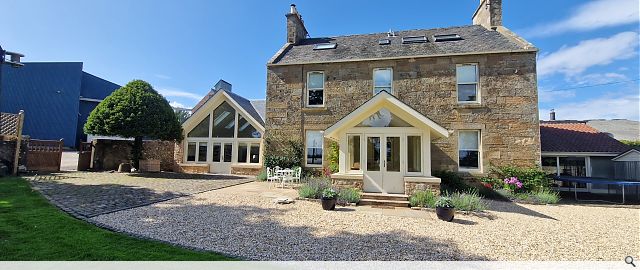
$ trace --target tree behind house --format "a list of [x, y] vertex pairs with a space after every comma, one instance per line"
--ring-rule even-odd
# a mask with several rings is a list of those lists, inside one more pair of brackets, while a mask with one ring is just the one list
[[173, 110], [165, 98], [155, 91], [149, 83], [141, 80], [133, 80], [123, 87], [115, 91], [101, 102], [91, 113], [83, 130], [88, 134], [108, 136], [118, 136], [128, 138], [135, 138], [131, 153], [134, 168], [139, 168], [139, 161], [142, 157], [142, 139], [182, 140], [182, 128]]

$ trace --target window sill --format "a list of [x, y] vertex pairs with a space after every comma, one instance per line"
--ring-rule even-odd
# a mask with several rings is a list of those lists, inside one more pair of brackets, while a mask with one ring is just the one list
[[323, 106], [319, 107], [303, 107], [302, 110], [304, 112], [323, 112], [328, 110], [328, 108]]
[[456, 108], [462, 108], [460, 109], [471, 108], [483, 108], [487, 107], [483, 104], [478, 102], [471, 102], [467, 103], [457, 103]]

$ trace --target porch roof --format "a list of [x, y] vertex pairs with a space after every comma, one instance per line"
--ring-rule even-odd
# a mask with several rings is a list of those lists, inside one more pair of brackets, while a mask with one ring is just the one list
[[401, 118], [418, 128], [423, 129], [428, 129], [434, 138], [445, 137], [449, 137], [449, 131], [403, 102], [391, 94], [385, 91], [382, 91], [360, 106], [324, 131], [324, 137], [338, 140], [338, 134], [345, 129], [353, 127], [380, 109], [387, 109], [396, 114]]

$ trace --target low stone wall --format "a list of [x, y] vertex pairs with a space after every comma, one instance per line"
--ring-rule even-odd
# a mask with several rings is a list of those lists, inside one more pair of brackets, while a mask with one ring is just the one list
[[405, 194], [408, 195], [412, 195], [417, 191], [431, 190], [436, 196], [440, 195], [440, 178], [436, 181], [429, 181], [419, 180], [405, 179]]
[[176, 166], [177, 172], [195, 174], [202, 174], [209, 173], [210, 169], [208, 164], [177, 164]]
[[355, 189], [363, 190], [363, 177], [359, 175], [350, 175], [332, 174], [331, 176], [332, 184], [334, 187], [339, 188], [357, 188]]
[[231, 169], [231, 174], [244, 175], [256, 176], [261, 172], [262, 168], [263, 167], [252, 167], [236, 166], [232, 166]]
[[[0, 140], [0, 163], [8, 168], [8, 174], [11, 174], [13, 170], [14, 158], [15, 160], [16, 140]], [[22, 166], [26, 167], [27, 162], [27, 158], [29, 138], [27, 137], [23, 137], [21, 144], [18, 166]]]
[[[130, 155], [133, 141], [98, 139], [93, 141], [93, 170], [117, 170], [120, 163], [125, 163], [130, 162]], [[143, 141], [143, 158], [146, 159], [160, 160], [160, 166], [162, 171], [174, 171], [177, 165], [174, 159], [174, 147], [175, 143], [171, 141], [162, 141], [155, 140], [151, 141]]]

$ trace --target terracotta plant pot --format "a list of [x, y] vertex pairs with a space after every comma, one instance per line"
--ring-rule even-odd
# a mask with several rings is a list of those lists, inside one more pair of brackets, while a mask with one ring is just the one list
[[335, 210], [335, 206], [337, 201], [337, 198], [332, 198], [328, 199], [326, 198], [322, 198], [321, 201], [323, 210]]
[[436, 207], [436, 213], [438, 218], [445, 221], [450, 222], [453, 220], [455, 211], [455, 208]]

